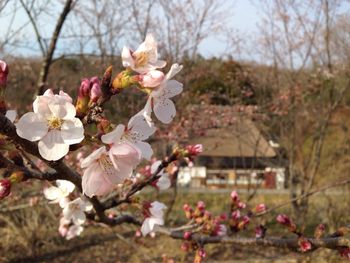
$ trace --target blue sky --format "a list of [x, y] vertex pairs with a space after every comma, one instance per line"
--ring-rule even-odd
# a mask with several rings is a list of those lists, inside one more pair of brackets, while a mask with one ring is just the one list
[[[233, 16], [228, 21], [228, 26], [233, 26], [239, 33], [243, 32], [248, 35], [254, 31], [259, 20], [259, 16], [256, 8], [251, 3], [249, 0], [227, 0], [227, 5], [232, 7], [232, 2], [234, 2]], [[220, 56], [228, 51], [227, 42], [226, 44], [222, 37], [212, 36], [200, 44], [199, 52], [205, 57]], [[20, 53], [21, 55], [28, 56], [35, 56], [40, 54], [31, 25], [27, 25], [25, 32], [27, 37], [29, 35], [28, 42], [31, 49], [16, 47], [16, 54]], [[0, 18], [0, 23], [2, 30], [0, 30], [0, 40], [6, 33], [6, 29], [11, 20], [11, 16], [5, 16], [3, 12]], [[17, 13], [14, 25], [19, 26], [28, 23], [28, 19], [23, 10]], [[43, 32], [43, 35], [50, 35], [53, 27], [51, 24], [56, 23], [53, 19], [52, 21], [44, 21], [47, 23], [39, 25], [40, 30]], [[19, 6], [19, 1], [16, 2]]]

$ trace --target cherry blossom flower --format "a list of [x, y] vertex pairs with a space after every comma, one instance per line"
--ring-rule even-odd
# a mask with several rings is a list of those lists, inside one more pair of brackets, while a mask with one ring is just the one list
[[157, 43], [154, 38], [152, 34], [147, 34], [144, 42], [133, 52], [128, 48], [124, 47], [122, 51], [122, 62], [124, 67], [129, 67], [133, 70], [141, 74], [146, 73], [157, 68], [161, 68], [165, 67], [166, 63], [165, 61], [159, 60], [158, 61]]
[[163, 123], [167, 124], [171, 122], [176, 115], [176, 111], [174, 103], [169, 99], [181, 93], [183, 89], [183, 84], [175, 80], [170, 79], [179, 72], [183, 67], [177, 64], [173, 64], [171, 68], [160, 85], [156, 88], [152, 90], [150, 94], [146, 104], [145, 109], [149, 116], [153, 110], [156, 117]]
[[66, 220], [71, 221], [76, 225], [82, 225], [86, 220], [86, 216], [84, 212], [91, 211], [93, 207], [92, 206], [88, 201], [84, 200], [79, 197], [79, 198], [67, 203], [63, 210], [63, 216]]
[[148, 208], [146, 208], [146, 216], [147, 216], [143, 223], [141, 227], [141, 231], [144, 237], [145, 236], [154, 230], [155, 225], [164, 225], [164, 221], [163, 216], [164, 214], [163, 209], [166, 209], [166, 206], [164, 204], [157, 201], [155, 201], [150, 204]]
[[[104, 143], [109, 144], [118, 145], [122, 143], [135, 147], [140, 151], [142, 157], [148, 160], [150, 160], [153, 154], [153, 151], [149, 143], [143, 141], [146, 140], [154, 133], [156, 129], [152, 121], [148, 119], [148, 117], [142, 110], [141, 112], [132, 117], [129, 121], [127, 127], [121, 124], [117, 126], [115, 130], [109, 133], [102, 136], [101, 139]], [[138, 163], [135, 162], [136, 166]]]
[[80, 225], [71, 225], [71, 224], [70, 220], [66, 220], [63, 216], [60, 220], [60, 223], [58, 231], [61, 236], [66, 238], [68, 240], [80, 235], [82, 232], [83, 231], [83, 227]]
[[107, 194], [113, 191], [115, 185], [123, 182], [128, 177], [131, 175], [134, 168], [140, 161], [140, 152], [129, 144], [127, 143], [114, 143], [108, 153], [106, 148], [102, 147], [96, 150], [82, 161], [81, 166], [82, 168], [86, 168], [83, 175], [82, 183], [83, 193], [90, 197], [95, 195], [99, 196]]
[[298, 240], [299, 247], [301, 251], [302, 252], [306, 252], [310, 250], [311, 250], [312, 246], [312, 245], [309, 240], [303, 237], [300, 237]]
[[66, 205], [69, 194], [73, 192], [75, 188], [75, 185], [69, 181], [65, 180], [56, 180], [56, 182], [57, 188], [56, 186], [52, 186], [48, 188], [44, 189], [44, 195], [46, 199], [51, 200], [51, 203], [59, 203], [59, 204], [62, 208]]
[[33, 104], [33, 112], [28, 112], [21, 117], [16, 125], [17, 130], [17, 134], [21, 137], [30, 141], [39, 141], [38, 146], [40, 155], [45, 159], [51, 161], [59, 160], [69, 152], [69, 145], [80, 143], [84, 138], [84, 130], [82, 122], [77, 118], [75, 118], [76, 110], [69, 95], [61, 91], [58, 95], [54, 95], [51, 90], [47, 90], [43, 96], [38, 96]]
[[[157, 180], [156, 185], [159, 190], [165, 190], [171, 187], [171, 181], [168, 173], [164, 172], [164, 169], [163, 169], [159, 172], [160, 178]], [[157, 170], [161, 164], [161, 161], [157, 161], [153, 163], [151, 167], [151, 174], [154, 174]]]

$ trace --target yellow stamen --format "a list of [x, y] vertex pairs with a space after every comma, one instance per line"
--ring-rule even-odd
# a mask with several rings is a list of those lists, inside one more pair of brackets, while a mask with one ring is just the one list
[[148, 63], [149, 59], [149, 57], [148, 52], [144, 51], [142, 52], [141, 52], [137, 54], [136, 53], [135, 62], [135, 66], [138, 67], [142, 67]]
[[60, 129], [63, 123], [63, 120], [60, 119], [56, 117], [50, 117], [52, 118], [48, 119], [48, 123], [49, 129], [55, 130]]

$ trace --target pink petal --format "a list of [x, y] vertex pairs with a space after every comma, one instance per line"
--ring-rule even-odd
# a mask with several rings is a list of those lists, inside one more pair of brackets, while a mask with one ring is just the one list
[[44, 119], [38, 114], [31, 112], [27, 112], [29, 113], [24, 114], [19, 120], [16, 125], [16, 131], [19, 136], [30, 141], [35, 141], [39, 140], [45, 136], [48, 132], [48, 129], [46, 120]]
[[64, 121], [61, 127], [61, 135], [64, 142], [69, 145], [74, 144], [80, 143], [84, 138], [84, 130], [82, 122], [77, 118], [72, 118], [74, 119]]

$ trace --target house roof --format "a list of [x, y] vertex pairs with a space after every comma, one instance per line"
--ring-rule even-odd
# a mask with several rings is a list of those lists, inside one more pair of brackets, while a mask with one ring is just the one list
[[[229, 106], [215, 106], [215, 117], [219, 123], [224, 123], [220, 126], [207, 128], [202, 136], [197, 136], [189, 140], [190, 144], [195, 144], [199, 143], [203, 145], [204, 150], [203, 151], [202, 156], [222, 157], [275, 157], [276, 153], [248, 115], [239, 113]], [[202, 113], [198, 113], [197, 118], [201, 120], [201, 116], [205, 118], [211, 118], [202, 111]], [[230, 115], [230, 120], [235, 119], [228, 123], [219, 119], [226, 118]], [[208, 106], [205, 107], [208, 111]], [[201, 109], [199, 107], [196, 111]], [[232, 109], [230, 114], [230, 108]], [[219, 112], [224, 112], [224, 114]]]

